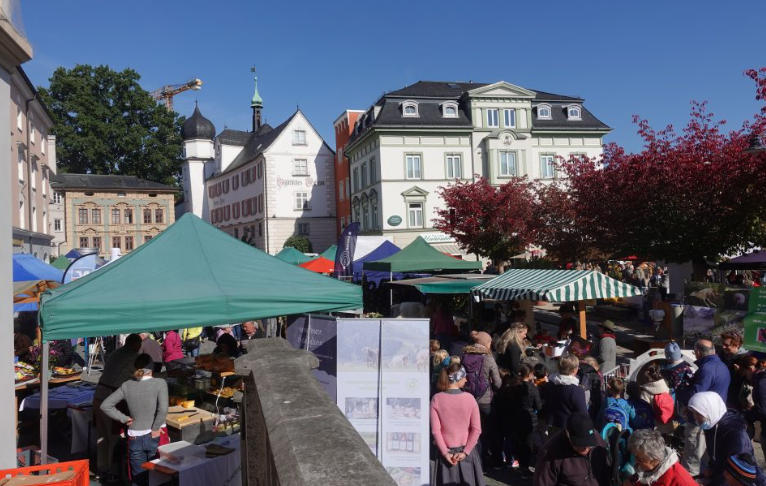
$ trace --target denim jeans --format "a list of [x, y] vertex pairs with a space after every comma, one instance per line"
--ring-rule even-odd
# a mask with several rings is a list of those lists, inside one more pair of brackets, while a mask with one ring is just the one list
[[148, 486], [148, 472], [141, 466], [145, 463], [155, 458], [159, 444], [159, 438], [152, 438], [151, 433], [137, 437], [129, 437], [128, 446], [130, 470], [131, 474], [131, 484], [134, 486]]
[[199, 356], [200, 350], [200, 346], [196, 346], [198, 347], [191, 349], [187, 349], [187, 352], [188, 356], [192, 357], [196, 357]]

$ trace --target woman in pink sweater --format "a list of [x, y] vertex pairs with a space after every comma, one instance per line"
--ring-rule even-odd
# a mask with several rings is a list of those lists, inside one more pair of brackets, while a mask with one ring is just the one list
[[183, 353], [181, 340], [179, 334], [175, 331], [171, 330], [166, 333], [162, 346], [163, 350], [163, 362], [166, 364], [174, 360], [180, 359], [184, 357]]
[[480, 416], [477, 402], [471, 394], [461, 391], [466, 382], [466, 370], [459, 364], [454, 363], [441, 371], [437, 385], [440, 391], [432, 398], [430, 412], [432, 432], [437, 447], [441, 456], [437, 465], [435, 482], [436, 486], [447, 485], [484, 486], [483, 474], [480, 457], [475, 447], [481, 434]]

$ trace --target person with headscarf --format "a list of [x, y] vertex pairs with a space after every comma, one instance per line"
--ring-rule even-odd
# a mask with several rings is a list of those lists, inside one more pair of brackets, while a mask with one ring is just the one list
[[472, 394], [461, 391], [466, 383], [466, 370], [459, 364], [453, 363], [441, 370], [438, 382], [439, 391], [431, 400], [430, 411], [431, 427], [434, 441], [440, 454], [435, 473], [435, 482], [436, 486], [449, 485], [485, 486], [480, 458], [476, 446], [482, 431], [479, 408]]
[[[709, 461], [708, 467], [703, 474], [708, 480], [705, 484], [726, 486], [724, 474], [727, 459], [734, 455], [745, 454], [754, 455], [752, 443], [748, 435], [746, 422], [740, 413], [732, 409], [727, 410], [726, 405], [720, 394], [713, 392], [701, 392], [696, 394], [690, 399], [688, 407], [696, 422], [704, 431]], [[758, 467], [756, 486], [766, 486], [766, 478]]]
[[678, 454], [671, 448], [666, 445], [661, 433], [657, 430], [647, 429], [640, 429], [630, 435], [628, 442], [628, 449], [635, 459], [636, 475], [629, 480], [629, 484], [633, 486], [647, 485], [670, 486], [698, 486], [698, 484], [679, 462]]

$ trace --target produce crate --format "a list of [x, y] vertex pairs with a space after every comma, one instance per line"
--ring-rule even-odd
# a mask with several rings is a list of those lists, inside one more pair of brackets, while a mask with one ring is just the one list
[[[25, 481], [21, 484], [39, 485], [44, 484], [47, 486], [55, 485], [60, 486], [89, 486], [89, 460], [74, 461], [59, 463], [18, 468], [14, 469], [0, 470], [0, 480], [15, 478], [23, 476], [28, 476], [29, 481]], [[65, 480], [56, 480], [55, 475], [59, 475], [70, 471], [75, 474], [72, 478]], [[45, 476], [52, 476], [46, 479]]]
[[[19, 468], [34, 466], [37, 466], [41, 464], [41, 453], [38, 447], [34, 446], [29, 446], [17, 449], [17, 463]], [[58, 463], [57, 459], [47, 455], [47, 464]]]

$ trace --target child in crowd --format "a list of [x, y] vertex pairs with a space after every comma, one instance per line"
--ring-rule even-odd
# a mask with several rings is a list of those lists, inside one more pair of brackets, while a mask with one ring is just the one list
[[508, 410], [513, 434], [514, 440], [514, 448], [520, 464], [520, 472], [522, 479], [531, 479], [534, 474], [530, 471], [533, 440], [533, 433], [537, 427], [537, 415], [543, 406], [539, 390], [534, 384], [533, 368], [525, 364], [521, 364], [517, 375], [513, 376], [511, 380], [509, 393], [511, 398], [510, 403], [510, 409], [506, 408], [501, 410]]
[[641, 399], [641, 387], [636, 381], [630, 381], [627, 386], [627, 402], [634, 410], [634, 415], [630, 420], [630, 426], [633, 430], [644, 429], [650, 429], [654, 428], [654, 412], [651, 404]]
[[[613, 378], [608, 382], [607, 389], [608, 396], [605, 401], [604, 410], [610, 407], [618, 407], [624, 411], [629, 421], [626, 425], [630, 425], [635, 419], [636, 410], [628, 401], [623, 398], [624, 386], [623, 380], [619, 378]], [[604, 419], [602, 411], [602, 418], [601, 423], [603, 424]]]
[[451, 362], [448, 352], [442, 349], [439, 349], [432, 353], [431, 368], [431, 396], [438, 392], [436, 386], [441, 370], [447, 367]]
[[512, 423], [514, 419], [511, 415], [510, 411], [511, 403], [513, 398], [512, 394], [513, 376], [511, 372], [504, 368], [498, 368], [502, 383], [500, 389], [495, 393], [493, 404], [497, 410], [504, 412], [496, 414], [497, 420], [497, 434], [496, 439], [498, 444], [502, 445], [502, 450], [506, 463], [510, 465], [514, 464], [514, 455], [515, 451], [513, 441]]
[[462, 359], [461, 356], [457, 355], [453, 355], [451, 356], [450, 357], [450, 364], [455, 363], [460, 364], [462, 363]]
[[534, 384], [539, 388], [542, 396], [544, 387], [548, 382], [548, 377], [549, 373], [546, 367], [543, 363], [537, 363], [534, 367]]
[[433, 356], [434, 353], [441, 348], [440, 342], [437, 340], [433, 339], [429, 341], [430, 349], [430, 354]]

